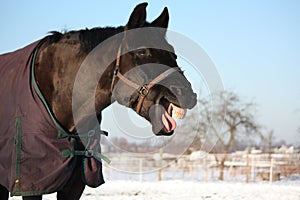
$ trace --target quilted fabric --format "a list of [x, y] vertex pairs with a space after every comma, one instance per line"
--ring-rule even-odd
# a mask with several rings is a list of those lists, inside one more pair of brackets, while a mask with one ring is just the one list
[[62, 157], [62, 151], [66, 149], [74, 150], [74, 139], [70, 139], [66, 138], [58, 139], [58, 130], [32, 85], [31, 66], [34, 50], [41, 41], [37, 41], [21, 49], [11, 53], [0, 55], [0, 81], [1, 79], [0, 89], [0, 184], [8, 188], [12, 195], [21, 195], [23, 196], [36, 195], [55, 192], [65, 185], [70, 177], [75, 164], [75, 157]]

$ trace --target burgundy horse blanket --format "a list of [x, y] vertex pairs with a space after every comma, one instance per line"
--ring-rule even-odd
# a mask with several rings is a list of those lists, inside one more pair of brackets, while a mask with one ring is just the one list
[[[1, 79], [0, 89], [0, 184], [8, 189], [12, 195], [32, 196], [55, 192], [62, 188], [67, 182], [72, 174], [76, 161], [76, 156], [72, 155], [76, 141], [74, 138], [66, 137], [59, 138], [59, 130], [50, 115], [33, 85], [33, 76], [31, 64], [32, 64], [35, 50], [40, 43], [39, 41], [11, 53], [0, 55], [0, 81]], [[98, 170], [96, 168], [97, 182], [91, 186], [98, 186], [104, 182], [103, 179], [100, 162], [97, 162]], [[83, 175], [91, 175], [88, 166], [90, 161], [94, 162], [94, 160], [88, 160], [84, 159], [83, 170], [88, 172]]]

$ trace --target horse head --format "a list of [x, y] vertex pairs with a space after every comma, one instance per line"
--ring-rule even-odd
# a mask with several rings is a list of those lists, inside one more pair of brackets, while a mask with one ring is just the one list
[[168, 26], [169, 18], [168, 10], [166, 7], [159, 17], [152, 22], [146, 22], [146, 10], [147, 2], [136, 6], [132, 13], [126, 26], [125, 27], [122, 41], [119, 47], [115, 67], [113, 80], [111, 86], [112, 90], [112, 98], [121, 104], [131, 108], [138, 114], [147, 120], [151, 123], [153, 132], [157, 135], [172, 135], [176, 127], [176, 123], [173, 117], [181, 118], [185, 117], [186, 109], [192, 109], [196, 104], [196, 95], [193, 91], [190, 83], [185, 77], [183, 72], [179, 67], [176, 61], [177, 57], [173, 47], [166, 41], [166, 31]]
[[193, 108], [196, 103], [196, 95], [193, 91], [190, 83], [186, 78], [176, 62], [177, 57], [173, 47], [166, 41], [166, 35], [169, 19], [168, 9], [166, 7], [158, 18], [151, 22], [146, 22], [146, 9], [147, 3], [143, 3], [136, 6], [125, 26], [88, 29], [84, 30], [67, 32], [63, 34], [55, 33], [47, 38], [39, 50], [35, 65], [36, 80], [58, 122], [69, 132], [85, 132], [98, 125], [101, 120], [101, 111], [115, 101], [122, 105], [131, 108], [142, 117], [149, 121], [152, 125], [153, 132], [157, 135], [171, 135], [177, 126], [173, 116], [183, 118], [187, 109]]

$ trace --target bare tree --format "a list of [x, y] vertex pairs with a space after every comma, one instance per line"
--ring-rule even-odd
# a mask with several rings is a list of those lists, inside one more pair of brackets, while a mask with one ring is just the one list
[[266, 130], [264, 134], [263, 135], [263, 140], [262, 138], [260, 146], [264, 153], [270, 154], [269, 155], [269, 159], [271, 159], [271, 156], [274, 152], [274, 147], [276, 144], [276, 137], [274, 135], [274, 131], [272, 130]]
[[203, 149], [209, 150], [215, 155], [215, 159], [219, 169], [219, 180], [224, 180], [224, 169], [227, 156], [234, 144], [243, 138], [243, 142], [247, 138], [256, 134], [260, 137], [259, 130], [259, 126], [256, 121], [254, 116], [255, 106], [253, 103], [244, 103], [235, 93], [229, 92], [222, 92], [212, 96], [209, 99], [201, 100], [201, 106], [202, 108], [200, 112], [200, 122], [195, 130], [199, 132], [198, 139], [200, 140], [199, 144], [201, 144]]
[[268, 152], [270, 158], [271, 156], [271, 155], [273, 152], [273, 148], [275, 141], [274, 131], [272, 131], [274, 130], [270, 131], [267, 138], [268, 138]]

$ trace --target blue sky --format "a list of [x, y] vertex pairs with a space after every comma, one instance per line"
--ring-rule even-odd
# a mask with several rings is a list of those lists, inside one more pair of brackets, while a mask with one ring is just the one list
[[[203, 1], [199, 0], [181, 1], [157, 1], [151, 0], [147, 8], [148, 14], [147, 18], [150, 22], [158, 16], [165, 6], [169, 8], [170, 16], [169, 29], [188, 36], [202, 47], [214, 62], [222, 78], [225, 88], [235, 91], [247, 101], [253, 101], [258, 104], [257, 119], [269, 130], [273, 129], [278, 140], [282, 139], [294, 143], [300, 143], [300, 133], [297, 133], [297, 129], [300, 125], [300, 19], [300, 1], [294, 0], [273, 0], [217, 1], [211, 0]], [[1, 1], [0, 6], [0, 25], [1, 29], [0, 38], [0, 53], [15, 50], [45, 36], [47, 32], [55, 30], [60, 31], [95, 27], [100, 26], [116, 26], [125, 24], [134, 6], [142, 1], [60, 1], [54, 0], [46, 2], [29, 0], [27, 1]]]

